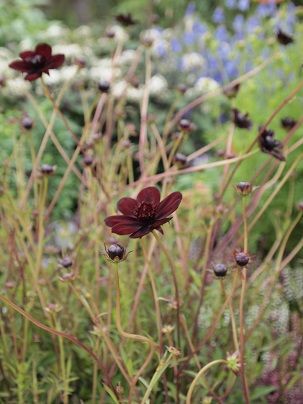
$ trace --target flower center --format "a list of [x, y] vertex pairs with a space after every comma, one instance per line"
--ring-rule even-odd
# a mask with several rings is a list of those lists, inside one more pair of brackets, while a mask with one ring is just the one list
[[41, 55], [37, 54], [37, 55], [32, 56], [28, 61], [36, 66], [42, 66], [44, 64], [45, 58]]
[[155, 216], [155, 209], [153, 205], [149, 203], [143, 202], [138, 206], [138, 207], [135, 212], [136, 217], [144, 219], [143, 218], [147, 219], [152, 218]]

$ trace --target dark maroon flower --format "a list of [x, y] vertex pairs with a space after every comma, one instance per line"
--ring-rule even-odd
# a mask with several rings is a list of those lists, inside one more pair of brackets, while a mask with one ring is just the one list
[[65, 57], [63, 54], [52, 55], [52, 48], [47, 44], [38, 44], [34, 51], [24, 51], [19, 54], [21, 60], [16, 60], [10, 63], [9, 67], [16, 70], [26, 74], [25, 79], [31, 81], [35, 80], [42, 76], [43, 73], [49, 74], [49, 69], [57, 69], [63, 64]]
[[121, 235], [130, 235], [131, 238], [140, 238], [156, 229], [163, 234], [161, 226], [170, 221], [173, 217], [169, 217], [179, 206], [182, 199], [182, 194], [179, 192], [174, 192], [167, 196], [164, 200], [160, 202], [160, 191], [155, 187], [147, 187], [140, 191], [136, 199], [125, 197], [118, 201], [117, 208], [122, 214], [108, 217], [105, 220], [106, 225], [112, 228], [112, 232]]
[[129, 13], [125, 13], [127, 14], [119, 14], [115, 17], [116, 21], [123, 25], [124, 26], [129, 26], [134, 25], [138, 22], [137, 21], [133, 19], [132, 15]]
[[252, 122], [249, 117], [248, 113], [241, 113], [238, 109], [234, 108], [232, 110], [232, 120], [236, 127], [240, 128], [241, 129], [250, 129], [252, 125]]
[[286, 46], [294, 42], [294, 40], [292, 36], [285, 32], [280, 29], [279, 28], [276, 34], [276, 38], [279, 43], [285, 46]]
[[259, 146], [262, 152], [270, 154], [277, 159], [281, 161], [285, 161], [285, 158], [282, 152], [283, 146], [283, 144], [278, 140], [274, 138], [275, 134], [273, 130], [265, 128], [263, 130], [261, 126], [258, 140]]
[[290, 117], [286, 117], [281, 119], [281, 125], [284, 129], [289, 130], [291, 130], [297, 123], [298, 122], [294, 119]]

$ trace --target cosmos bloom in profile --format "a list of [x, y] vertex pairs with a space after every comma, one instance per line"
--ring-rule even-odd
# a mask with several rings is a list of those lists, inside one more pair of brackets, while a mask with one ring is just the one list
[[283, 154], [283, 144], [278, 140], [274, 138], [275, 134], [273, 130], [261, 127], [260, 130], [261, 131], [259, 136], [258, 139], [259, 146], [262, 152], [267, 153], [271, 155], [277, 159], [281, 161], [285, 161], [285, 158]]
[[21, 72], [26, 74], [24, 80], [33, 81], [41, 77], [43, 73], [49, 74], [49, 69], [56, 69], [60, 67], [64, 63], [65, 57], [63, 54], [58, 54], [52, 55], [52, 49], [50, 45], [46, 44], [38, 44], [33, 51], [30, 50], [21, 52], [19, 55], [22, 60], [16, 60], [10, 63], [9, 67], [13, 69]]
[[180, 206], [182, 195], [180, 192], [173, 192], [160, 202], [160, 193], [157, 187], [147, 187], [140, 191], [136, 199], [125, 197], [118, 201], [117, 208], [123, 215], [108, 216], [105, 220], [106, 225], [111, 227], [113, 233], [121, 235], [129, 235], [130, 238], [140, 238], [154, 230], [160, 231], [163, 235], [162, 225], [168, 222], [173, 218], [169, 216]]
[[250, 118], [248, 113], [241, 113], [238, 109], [234, 108], [232, 110], [232, 121], [234, 122], [235, 126], [241, 129], [250, 129], [252, 125], [252, 122]]
[[282, 45], [286, 46], [294, 42], [294, 40], [292, 36], [285, 32], [280, 29], [279, 28], [276, 34], [276, 38], [278, 42]]

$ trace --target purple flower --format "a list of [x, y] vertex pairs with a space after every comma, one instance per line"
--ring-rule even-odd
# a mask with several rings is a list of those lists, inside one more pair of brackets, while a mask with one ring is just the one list
[[163, 235], [162, 225], [170, 221], [173, 217], [169, 217], [180, 205], [182, 198], [182, 194], [179, 192], [174, 192], [169, 195], [160, 203], [160, 193], [157, 187], [148, 187], [140, 191], [136, 199], [125, 197], [119, 200], [117, 206], [122, 215], [116, 215], [107, 217], [105, 220], [106, 225], [112, 228], [112, 232], [121, 235], [128, 235], [132, 238], [140, 238], [154, 230], [160, 231]]
[[186, 9], [185, 14], [185, 15], [189, 15], [193, 14], [196, 10], [196, 6], [195, 3], [191, 2], [192, 3], [189, 3]]
[[225, 18], [224, 13], [224, 12], [223, 8], [219, 7], [217, 7], [214, 12], [213, 15], [212, 19], [214, 23], [219, 24], [223, 23]]
[[65, 57], [63, 54], [52, 55], [52, 49], [50, 45], [46, 44], [38, 44], [33, 51], [24, 51], [19, 54], [21, 60], [16, 60], [10, 63], [9, 67], [13, 69], [21, 72], [26, 73], [25, 80], [33, 81], [41, 77], [43, 73], [49, 74], [49, 69], [56, 69], [60, 67], [64, 63]]
[[238, 9], [241, 11], [247, 11], [249, 8], [250, 4], [250, 0], [239, 0], [238, 5]]
[[237, 0], [225, 0], [225, 4], [226, 8], [231, 9], [232, 9], [236, 8], [237, 4]]
[[171, 48], [173, 52], [179, 52], [183, 49], [182, 48], [180, 41], [177, 39], [173, 38], [171, 41]]

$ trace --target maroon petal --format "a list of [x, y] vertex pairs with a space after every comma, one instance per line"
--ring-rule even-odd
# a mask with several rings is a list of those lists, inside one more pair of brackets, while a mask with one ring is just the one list
[[165, 218], [156, 220], [152, 225], [153, 230], [154, 229], [156, 229], [160, 226], [168, 222], [173, 218], [171, 217], [167, 217]]
[[35, 56], [36, 53], [33, 51], [24, 51], [20, 53], [19, 56], [23, 59], [31, 58]]
[[110, 227], [112, 227], [118, 224], [132, 224], [136, 223], [138, 227], [139, 226], [141, 225], [136, 218], [131, 217], [122, 215], [112, 215], [114, 216], [110, 216], [105, 219], [105, 224]]
[[137, 201], [135, 199], [127, 197], [124, 197], [118, 201], [117, 208], [119, 211], [125, 215], [130, 216], [134, 216], [134, 212], [138, 205]]
[[54, 69], [58, 68], [64, 63], [65, 57], [63, 54], [59, 54], [52, 56], [50, 60], [47, 64], [48, 69]]
[[117, 224], [112, 227], [112, 232], [116, 234], [123, 235], [127, 235], [137, 231], [139, 228], [140, 230], [140, 225], [139, 225], [135, 223], [126, 223], [124, 224]]
[[38, 54], [43, 56], [47, 59], [49, 59], [51, 57], [52, 53], [52, 49], [50, 45], [43, 43], [42, 44], [38, 44], [35, 49], [35, 52]]
[[159, 205], [157, 210], [156, 219], [162, 219], [168, 216], [174, 212], [179, 206], [181, 202], [182, 198], [182, 194], [179, 192], [173, 192], [164, 199]]
[[130, 238], [140, 238], [149, 233], [150, 231], [151, 233], [151, 229], [150, 226], [143, 226], [136, 231], [131, 234], [130, 233]]
[[30, 73], [25, 76], [25, 80], [32, 81], [33, 81], [41, 77], [42, 76], [42, 72], [36, 72], [34, 73]]
[[9, 64], [9, 67], [15, 70], [22, 72], [28, 72], [28, 71], [31, 67], [31, 65], [29, 63], [22, 60], [15, 60]]
[[162, 228], [161, 227], [161, 226], [158, 227], [154, 229], [156, 230], [162, 234], [163, 236], [164, 233]]
[[140, 191], [137, 197], [137, 201], [142, 202], [148, 203], [153, 205], [154, 206], [158, 205], [160, 201], [160, 193], [157, 187], [147, 187]]

